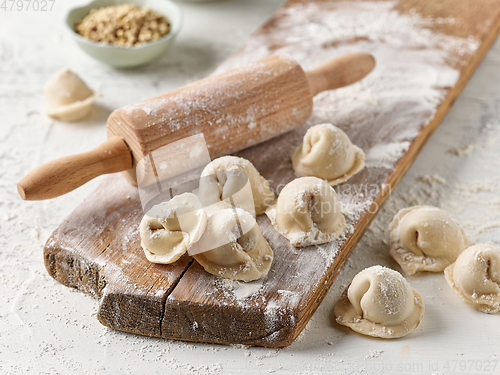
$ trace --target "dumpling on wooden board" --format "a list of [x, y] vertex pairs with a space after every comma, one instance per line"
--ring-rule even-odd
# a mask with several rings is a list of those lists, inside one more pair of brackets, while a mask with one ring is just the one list
[[301, 177], [312, 176], [326, 180], [332, 186], [344, 182], [364, 168], [365, 154], [361, 149], [353, 144], [345, 132], [331, 124], [327, 123], [313, 126], [305, 134], [302, 145], [298, 147], [292, 157], [293, 167], [297, 176]]
[[[269, 182], [263, 178], [251, 162], [243, 158], [232, 156], [226, 156], [215, 159], [209, 163], [202, 172], [200, 180], [200, 185], [196, 192], [204, 207], [223, 201], [233, 204], [229, 201], [233, 199], [234, 206], [242, 208], [251, 213], [255, 212], [255, 215], [259, 215], [265, 212], [266, 207], [274, 203], [275, 199], [274, 195], [269, 186]], [[248, 191], [245, 190], [249, 187]]]
[[205, 229], [207, 221], [207, 217], [198, 198], [193, 193], [184, 193], [174, 197], [170, 200], [153, 206], [141, 220], [140, 227], [141, 245], [148, 260], [154, 263], [168, 264], [174, 262], [182, 256], [195, 242], [199, 240]]
[[334, 189], [325, 181], [315, 177], [304, 177], [293, 180], [284, 187], [279, 196], [276, 204], [268, 208], [266, 212], [275, 228], [295, 246], [300, 247], [329, 242], [340, 236], [346, 227], [345, 219], [341, 211], [340, 203]]
[[239, 208], [226, 208], [217, 211], [208, 217], [206, 228], [199, 241], [188, 251], [207, 272], [219, 277], [243, 281], [251, 281], [265, 277], [270, 269], [273, 259], [273, 253], [270, 247], [259, 228], [253, 216], [249, 213]]

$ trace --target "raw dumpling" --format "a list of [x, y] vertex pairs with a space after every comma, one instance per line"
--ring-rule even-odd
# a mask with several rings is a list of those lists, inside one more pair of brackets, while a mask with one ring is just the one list
[[63, 69], [54, 75], [48, 82], [44, 88], [44, 92], [46, 96], [48, 104], [45, 112], [51, 117], [67, 121], [79, 121], [86, 117], [90, 112], [97, 96], [88, 87], [78, 75], [67, 69]]
[[468, 245], [466, 236], [462, 228], [445, 212], [438, 208], [431, 206], [416, 206], [403, 209], [398, 212], [389, 226], [390, 234], [390, 254], [399, 264], [407, 274], [412, 275], [420, 271], [441, 272], [449, 265], [455, 261], [458, 256]]
[[180, 258], [201, 236], [205, 230], [207, 219], [206, 215], [198, 198], [193, 193], [184, 193], [173, 198], [169, 201], [161, 203], [152, 207], [143, 218], [140, 224], [141, 245], [148, 260], [154, 263], [168, 264], [173, 262]]
[[424, 304], [421, 296], [398, 272], [382, 266], [373, 266], [362, 271], [356, 275], [335, 306], [334, 311], [337, 323], [349, 327], [353, 330], [364, 335], [383, 338], [395, 338], [402, 337], [412, 332], [418, 325], [423, 317], [424, 311]]
[[252, 163], [245, 159], [233, 156], [225, 156], [213, 160], [203, 171], [201, 175], [199, 188], [197, 194], [204, 207], [217, 203], [224, 200], [228, 201], [232, 198], [236, 207], [242, 208], [248, 212], [258, 215], [265, 213], [266, 207], [274, 203], [274, 193], [270, 190], [268, 181], [262, 177]]
[[293, 167], [298, 177], [312, 176], [327, 180], [330, 185], [336, 185], [345, 181], [364, 168], [365, 154], [360, 148], [352, 144], [348, 136], [340, 129], [331, 124], [320, 124], [312, 127], [307, 131], [304, 137], [303, 143], [295, 152], [292, 157]]
[[293, 180], [285, 186], [278, 197], [277, 204], [269, 208], [266, 213], [277, 230], [295, 246], [300, 247], [329, 242], [340, 236], [346, 226], [345, 219], [340, 209], [340, 203], [334, 189], [325, 181], [315, 177], [304, 177]]
[[207, 272], [220, 277], [243, 281], [251, 281], [265, 277], [269, 271], [273, 258], [273, 253], [266, 240], [263, 236], [253, 216], [240, 208], [232, 208], [228, 209], [222, 209], [209, 216], [205, 231], [201, 239], [188, 251]]
[[445, 277], [448, 283], [453, 289], [465, 302], [486, 313], [496, 313], [500, 311], [500, 248], [487, 244], [478, 244], [468, 248], [460, 254], [456, 261], [445, 269]]

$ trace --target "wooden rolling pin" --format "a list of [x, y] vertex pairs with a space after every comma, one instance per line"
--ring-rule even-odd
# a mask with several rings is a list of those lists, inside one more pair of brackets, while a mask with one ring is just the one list
[[333, 59], [313, 70], [305, 72], [296, 62], [282, 55], [273, 55], [218, 75], [207, 78], [158, 96], [114, 111], [109, 117], [107, 123], [108, 140], [91, 151], [54, 160], [35, 169], [18, 183], [18, 191], [23, 200], [41, 200], [53, 198], [68, 193], [99, 175], [121, 171], [132, 184], [137, 184], [136, 164], [151, 152], [174, 141], [199, 133], [203, 133], [212, 158], [236, 152], [289, 131], [303, 124], [312, 113], [313, 97], [323, 91], [342, 87], [357, 82], [368, 74], [375, 66], [375, 59], [367, 53], [351, 53]]

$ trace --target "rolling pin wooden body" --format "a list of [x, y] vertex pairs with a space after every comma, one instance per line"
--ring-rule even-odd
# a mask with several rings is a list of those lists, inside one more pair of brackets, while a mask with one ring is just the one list
[[[112, 143], [114, 152], [106, 155], [98, 148], [87, 153], [73, 156], [69, 162], [66, 158], [63, 169], [55, 160], [34, 170], [19, 182], [18, 189], [22, 198], [28, 200], [49, 199], [66, 193], [100, 174], [112, 173], [121, 168], [128, 181], [137, 185], [135, 168], [138, 162], [151, 152], [170, 143], [203, 132], [211, 158], [236, 152], [289, 131], [303, 124], [312, 115], [313, 97], [320, 92], [348, 85], [360, 80], [373, 69], [375, 62], [371, 55], [363, 53], [351, 53], [331, 60], [312, 71], [304, 72], [297, 63], [283, 55], [273, 55], [218, 75], [207, 78], [150, 99], [114, 111], [109, 117], [107, 123], [108, 143]], [[66, 174], [73, 183], [63, 187]], [[109, 164], [109, 171], [102, 167], [107, 164], [106, 159], [116, 161]], [[117, 164], [116, 160], [120, 158], [120, 152], [125, 162]], [[75, 169], [71, 171], [71, 163], [75, 164]]]

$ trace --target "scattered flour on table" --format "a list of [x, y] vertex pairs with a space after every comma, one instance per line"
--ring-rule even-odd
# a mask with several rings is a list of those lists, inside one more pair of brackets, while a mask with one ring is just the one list
[[475, 149], [475, 145], [473, 144], [469, 144], [469, 145], [453, 147], [448, 150], [449, 153], [460, 157], [465, 156], [469, 156], [474, 149]]
[[265, 358], [270, 358], [275, 357], [278, 355], [279, 351], [279, 349], [269, 349], [271, 350], [266, 350], [266, 352], [265, 353], [260, 355], [252, 353], [252, 356], [257, 359], [261, 360]]
[[436, 173], [432, 175], [422, 175], [418, 177], [418, 180], [424, 182], [430, 186], [432, 187], [436, 185], [437, 184], [442, 184], [446, 183], [446, 182], [445, 178]]
[[385, 351], [381, 350], [370, 350], [366, 357], [364, 358], [369, 359], [381, 357], [379, 356]]
[[231, 347], [235, 349], [247, 349], [251, 346], [248, 345], [238, 344], [230, 344], [230, 348]]

